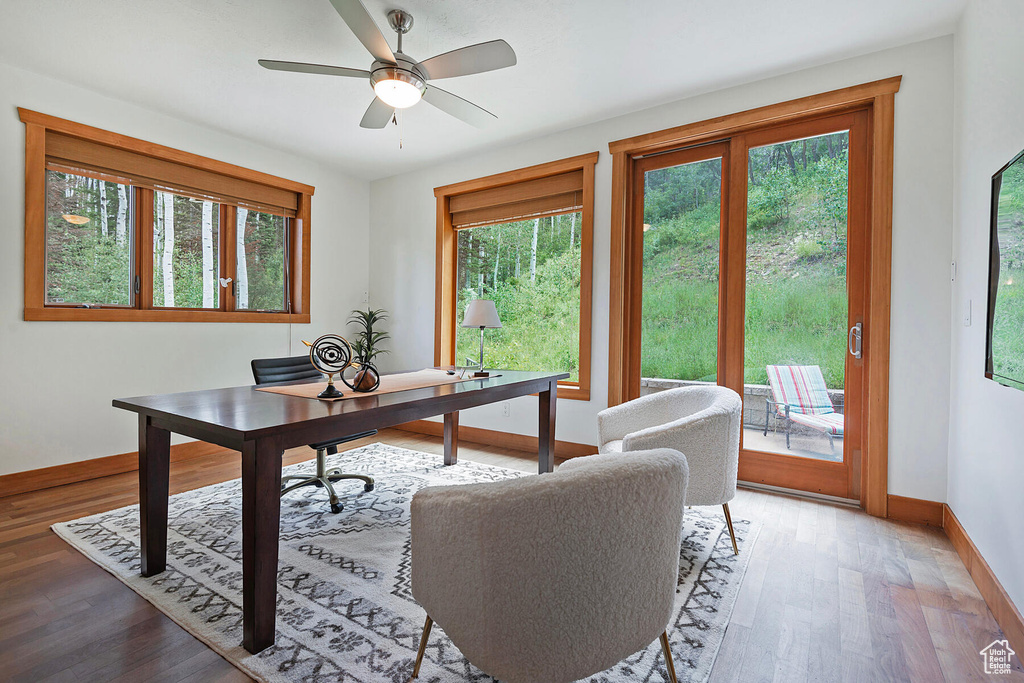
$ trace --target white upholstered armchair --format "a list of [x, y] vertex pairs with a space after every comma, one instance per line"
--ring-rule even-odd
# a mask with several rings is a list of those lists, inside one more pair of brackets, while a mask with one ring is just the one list
[[413, 675], [416, 679], [434, 620], [468, 660], [492, 677], [512, 683], [565, 683], [606, 669], [660, 637], [671, 681], [676, 681], [665, 630], [674, 606], [688, 472], [685, 460], [677, 451], [660, 449], [636, 454], [627, 461], [620, 457], [596, 455], [571, 459], [551, 474], [487, 483], [422, 489], [412, 499], [412, 593], [427, 614]]
[[689, 466], [687, 505], [722, 505], [735, 553], [738, 549], [728, 506], [736, 491], [740, 431], [742, 427], [742, 401], [737, 393], [726, 387], [707, 385], [672, 389], [648, 395], [602, 411], [598, 416], [599, 453], [633, 452], [656, 448], [672, 448], [684, 454]]

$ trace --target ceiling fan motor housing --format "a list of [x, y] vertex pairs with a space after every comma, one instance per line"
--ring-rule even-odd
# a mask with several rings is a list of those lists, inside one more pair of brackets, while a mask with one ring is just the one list
[[375, 61], [372, 66], [370, 80], [371, 86], [375, 86], [379, 81], [395, 80], [407, 83], [417, 88], [422, 96], [426, 89], [426, 77], [417, 66], [417, 64], [401, 53], [395, 54], [397, 64], [391, 64], [379, 61]]

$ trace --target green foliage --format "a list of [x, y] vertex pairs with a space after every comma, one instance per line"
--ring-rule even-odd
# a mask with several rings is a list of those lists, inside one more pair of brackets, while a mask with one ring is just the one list
[[767, 384], [766, 366], [770, 364], [797, 365], [819, 365], [829, 388], [842, 388], [844, 384], [846, 346], [847, 298], [844, 280], [824, 272], [805, 277], [748, 283], [746, 303], [746, 325], [744, 359], [744, 382], [754, 384]]
[[373, 329], [375, 325], [388, 319], [388, 315], [384, 308], [373, 310], [369, 308], [365, 310], [354, 309], [347, 322], [357, 326], [358, 331], [351, 344], [354, 358], [361, 364], [372, 364], [377, 355], [390, 352], [378, 346], [391, 337], [387, 332]]
[[285, 286], [284, 258], [285, 230], [286, 222], [284, 217], [273, 214], [249, 210], [245, 225], [245, 244], [246, 274], [248, 281], [248, 310], [282, 311], [285, 306], [284, 290]]
[[650, 171], [646, 174], [645, 183], [644, 222], [654, 225], [710, 204], [720, 206], [721, 170], [721, 162], [717, 159]]
[[1012, 378], [1024, 384], [1024, 269], [1001, 273], [996, 303], [996, 311], [993, 334], [993, 372], [1005, 378]]
[[785, 228], [791, 216], [791, 208], [795, 200], [796, 185], [792, 176], [786, 168], [776, 167], [768, 170], [760, 184], [752, 187], [748, 196], [748, 225], [750, 229], [762, 230], [780, 226]]
[[[485, 366], [503, 369], [569, 371], [572, 381], [578, 379], [579, 349], [580, 270], [581, 266], [580, 236], [581, 214], [566, 215], [460, 230], [457, 310], [459, 317], [473, 299], [486, 298], [494, 301], [503, 328], [485, 331]], [[475, 363], [479, 353], [480, 334], [478, 329], [457, 327], [456, 358], [458, 364]], [[535, 228], [537, 236], [536, 266], [531, 275], [532, 242]]]
[[846, 154], [835, 158], [826, 157], [817, 162], [808, 180], [816, 195], [816, 200], [809, 203], [810, 212], [819, 224], [831, 227], [834, 241], [845, 241], [845, 233], [847, 222], [848, 188], [848, 160]]
[[[47, 171], [46, 293], [48, 302], [132, 306], [132, 226], [134, 222], [128, 202], [129, 189], [115, 183], [54, 171]], [[174, 300], [165, 302], [163, 257], [164, 233], [162, 205], [154, 206], [153, 296], [155, 305], [188, 308], [203, 308], [202, 227], [203, 201], [160, 192], [157, 199], [173, 201], [174, 246], [171, 252], [170, 272], [173, 278]], [[244, 246], [238, 256], [245, 259], [248, 305], [239, 302], [240, 309], [281, 311], [285, 306], [285, 217], [249, 210], [244, 227]], [[211, 216], [213, 257], [213, 273], [207, 273], [209, 290], [213, 296], [213, 307], [219, 306], [221, 288], [219, 284], [219, 204], [213, 203]], [[241, 267], [236, 278], [243, 277]]]
[[1024, 288], [1024, 201], [1024, 161], [1019, 161], [1006, 169], [1002, 175], [998, 204], [997, 228], [999, 253], [999, 272], [992, 335], [993, 372], [1003, 378], [1014, 380], [1013, 385], [1024, 390]]
[[[46, 260], [46, 297], [48, 302], [99, 305], [128, 305], [130, 301], [131, 279], [131, 256], [127, 239], [118, 245], [114, 228], [117, 210], [117, 184], [52, 171], [47, 171]], [[104, 226], [100, 203], [101, 193], [107, 200], [107, 222]], [[85, 220], [81, 225], [71, 222]]]
[[55, 223], [61, 220], [58, 215], [56, 221], [51, 218], [48, 222], [52, 226], [47, 233], [48, 258], [46, 270], [47, 300], [53, 302], [81, 303], [124, 306], [130, 304], [131, 259], [127, 245], [118, 245], [112, 237], [97, 236], [93, 230], [64, 229]]
[[807, 239], [799, 239], [796, 244], [796, 253], [799, 258], [804, 259], [815, 259], [821, 256], [824, 252], [823, 246], [820, 242]]
[[[744, 357], [746, 383], [766, 384], [766, 364], [819, 364], [830, 388], [844, 387], [847, 307], [846, 274], [847, 135], [843, 133], [752, 149], [749, 156], [747, 256]], [[720, 215], [719, 202], [671, 202], [668, 197], [689, 197], [695, 193], [689, 183], [704, 177], [698, 171], [665, 173], [669, 169], [648, 173], [645, 219], [652, 227], [644, 234], [641, 367], [643, 377], [714, 381], [717, 376]], [[658, 172], [656, 193], [650, 194], [650, 176]], [[714, 165], [720, 169], [719, 160], [689, 165]]]

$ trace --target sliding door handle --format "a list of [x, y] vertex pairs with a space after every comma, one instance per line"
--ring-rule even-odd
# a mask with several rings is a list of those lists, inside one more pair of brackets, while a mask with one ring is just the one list
[[848, 342], [849, 352], [854, 358], [858, 359], [862, 358], [862, 323], [857, 323], [850, 328]]

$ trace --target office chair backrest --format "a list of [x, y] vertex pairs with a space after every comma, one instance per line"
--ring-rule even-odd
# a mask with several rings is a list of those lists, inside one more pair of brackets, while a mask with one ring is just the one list
[[295, 381], [306, 379], [320, 379], [324, 376], [312, 366], [308, 355], [299, 355], [301, 356], [266, 359], [255, 359], [251, 361], [251, 367], [256, 385], [277, 382]]

